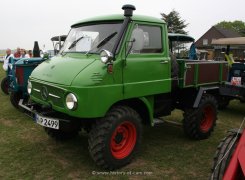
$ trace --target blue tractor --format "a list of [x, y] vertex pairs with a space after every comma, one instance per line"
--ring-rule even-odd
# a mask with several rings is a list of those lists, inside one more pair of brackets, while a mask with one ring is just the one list
[[[27, 86], [29, 77], [34, 69], [41, 63], [46, 60], [50, 58], [50, 54], [42, 52], [42, 57], [40, 57], [40, 52], [39, 47], [37, 42], [34, 43], [33, 54], [33, 58], [10, 58], [9, 61], [9, 66], [7, 72], [7, 76], [2, 80], [1, 85], [2, 91], [6, 94], [10, 94], [10, 100], [12, 104], [15, 108], [20, 109], [19, 104], [18, 106], [19, 102], [20, 99], [24, 99], [24, 101], [28, 101], [29, 97], [27, 90]], [[67, 37], [63, 35], [61, 36], [56, 36], [52, 38], [51, 39], [52, 42], [53, 40], [55, 56], [57, 54], [66, 38]]]
[[12, 72], [8, 79], [9, 79], [9, 84], [10, 100], [13, 106], [17, 108], [19, 108], [18, 104], [20, 99], [23, 99], [27, 101], [29, 97], [28, 94], [27, 89], [28, 79], [33, 70], [42, 62], [49, 58], [44, 58], [39, 57], [35, 58], [24, 58], [20, 59], [14, 63], [12, 68], [11, 70]]
[[228, 105], [230, 100], [235, 99], [239, 99], [243, 104], [245, 101], [245, 61], [235, 61], [231, 52], [231, 48], [239, 46], [240, 47], [245, 47], [245, 37], [238, 37], [236, 38], [223, 38], [215, 40], [212, 41], [212, 44], [218, 46], [225, 47], [227, 47], [222, 50], [224, 54], [225, 58], [228, 62], [229, 70], [227, 81], [224, 85], [220, 87], [220, 93], [221, 97], [219, 105], [220, 109], [224, 109]]
[[15, 63], [16, 62], [20, 59], [13, 58], [9, 58], [9, 62], [8, 69], [6, 72], [6, 77], [3, 78], [1, 82], [1, 88], [3, 92], [7, 95], [9, 94], [9, 85], [11, 80], [9, 79], [11, 78], [13, 73], [12, 68]]

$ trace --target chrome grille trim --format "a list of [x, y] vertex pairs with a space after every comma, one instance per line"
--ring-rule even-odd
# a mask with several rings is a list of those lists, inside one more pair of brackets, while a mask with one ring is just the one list
[[35, 88], [33, 88], [34, 91], [39, 92], [40, 92], [40, 90]]
[[56, 98], [58, 98], [59, 100], [60, 97], [53, 94], [49, 93], [49, 96]]

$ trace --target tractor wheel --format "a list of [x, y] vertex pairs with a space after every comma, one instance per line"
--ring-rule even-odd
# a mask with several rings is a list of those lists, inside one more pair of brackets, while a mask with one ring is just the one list
[[193, 139], [199, 140], [208, 138], [213, 130], [215, 125], [216, 125], [217, 115], [217, 102], [215, 98], [213, 96], [209, 95], [204, 95], [201, 100], [199, 105], [198, 108], [187, 109], [184, 113], [184, 117], [183, 124], [184, 131], [187, 136]]
[[2, 79], [1, 84], [1, 88], [3, 92], [7, 95], [9, 94], [8, 89], [9, 88], [8, 77], [6, 77]]
[[138, 113], [134, 110], [128, 107], [124, 106], [118, 106], [111, 109], [104, 118], [97, 120], [93, 125], [89, 135], [89, 150], [92, 158], [96, 163], [99, 167], [100, 166], [105, 169], [111, 170], [120, 168], [131, 162], [131, 161], [138, 149], [141, 141], [142, 132], [142, 128], [141, 119]]
[[221, 141], [216, 150], [213, 162], [212, 172], [211, 177], [210, 179], [215, 180], [222, 180], [225, 172], [231, 159], [233, 153], [236, 147], [240, 137], [240, 135], [237, 136], [237, 133], [233, 132], [231, 133], [230, 133]]
[[17, 109], [20, 110], [19, 104], [18, 106], [20, 100], [22, 97], [23, 96], [21, 92], [11, 92], [10, 96], [10, 100], [11, 104]]
[[63, 131], [56, 129], [45, 127], [44, 128], [45, 132], [52, 138], [58, 141], [66, 140], [71, 139], [77, 136], [79, 132], [79, 130], [74, 130], [70, 132]]
[[225, 109], [226, 109], [226, 108], [229, 104], [230, 100], [231, 99], [223, 96], [220, 96], [218, 99], [218, 109], [222, 110]]

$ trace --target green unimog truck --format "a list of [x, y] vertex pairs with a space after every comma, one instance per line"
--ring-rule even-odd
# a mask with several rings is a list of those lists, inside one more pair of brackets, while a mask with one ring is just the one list
[[115, 169], [123, 166], [130, 162], [139, 148], [142, 135], [142, 124], [153, 126], [159, 123], [158, 117], [170, 115], [174, 109], [181, 109], [184, 113], [183, 127], [186, 134], [192, 139], [204, 139], [209, 137], [216, 123], [217, 115], [217, 101], [219, 97], [219, 87], [226, 79], [227, 70], [226, 62], [187, 60], [189, 59], [176, 60], [170, 56], [167, 27], [164, 21], [160, 19], [146, 16], [133, 15], [134, 5], [123, 5], [124, 15], [115, 15], [91, 18], [73, 24], [59, 55], [40, 64], [32, 73], [29, 79], [28, 90], [32, 101], [27, 104], [20, 103], [18, 104], [30, 111], [38, 124], [42, 125], [49, 136], [58, 139], [70, 138], [76, 135], [83, 127], [89, 134], [89, 151], [96, 164], [106, 169]]

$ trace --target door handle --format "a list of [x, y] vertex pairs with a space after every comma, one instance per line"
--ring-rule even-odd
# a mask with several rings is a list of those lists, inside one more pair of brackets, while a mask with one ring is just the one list
[[160, 61], [160, 64], [166, 64], [170, 61], [164, 60], [166, 61]]

